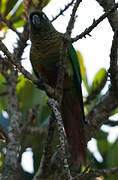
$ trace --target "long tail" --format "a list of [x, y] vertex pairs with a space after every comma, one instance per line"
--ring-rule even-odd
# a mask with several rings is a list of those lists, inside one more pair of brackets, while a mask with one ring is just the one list
[[64, 124], [65, 129], [69, 146], [73, 164], [76, 165], [80, 166], [81, 164], [85, 164], [86, 158], [86, 144], [84, 131], [83, 124], [83, 114], [78, 97], [76, 90], [72, 91], [72, 89], [70, 90], [64, 91], [63, 101], [62, 106], [62, 112]]

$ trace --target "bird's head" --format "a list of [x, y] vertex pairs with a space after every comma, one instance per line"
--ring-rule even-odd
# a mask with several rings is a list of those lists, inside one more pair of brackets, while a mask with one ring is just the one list
[[51, 24], [50, 19], [49, 21], [48, 17], [45, 15], [46, 14], [41, 11], [34, 11], [30, 13], [29, 18], [29, 23], [31, 28], [36, 31], [38, 30], [40, 33], [41, 30], [46, 31], [44, 30], [48, 31], [52, 25]]

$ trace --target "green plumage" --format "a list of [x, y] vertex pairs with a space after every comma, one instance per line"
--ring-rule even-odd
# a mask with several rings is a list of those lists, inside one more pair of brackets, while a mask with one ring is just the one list
[[[68, 53], [66, 61], [65, 73], [64, 78], [64, 88], [62, 104], [62, 114], [64, 125], [66, 132], [67, 136], [73, 163], [78, 165], [84, 162], [85, 162], [86, 152], [86, 145], [85, 141], [83, 125], [84, 125], [84, 113], [82, 96], [81, 85], [81, 79], [80, 66], [78, 63], [78, 61], [76, 53], [72, 45], [70, 44], [68, 49]], [[31, 47], [30, 58], [35, 74], [36, 72], [37, 78], [41, 74], [46, 81], [54, 88], [56, 87], [56, 83], [58, 70], [58, 64], [60, 57], [60, 48], [62, 44], [63, 36], [61, 33], [57, 32], [50, 22], [46, 15], [43, 12], [39, 11], [35, 11], [30, 14], [29, 20], [30, 28], [30, 33]]]
[[80, 106], [81, 106], [83, 117], [83, 123], [86, 123], [85, 118], [84, 112], [84, 108], [82, 94], [81, 86], [82, 80], [80, 69], [80, 66], [76, 52], [73, 46], [71, 45], [73, 44], [70, 44], [69, 49], [69, 54], [71, 58], [70, 59], [73, 69], [73, 73], [74, 71], [73, 75], [74, 83], [76, 87], [77, 88], [79, 93], [78, 92], [79, 96]]

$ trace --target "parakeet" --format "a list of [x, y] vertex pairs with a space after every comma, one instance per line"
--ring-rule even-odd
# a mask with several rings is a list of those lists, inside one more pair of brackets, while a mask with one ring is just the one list
[[[65, 130], [67, 136], [67, 140], [69, 145], [70, 152], [72, 159], [72, 163], [75, 165], [80, 165], [85, 163], [86, 157], [86, 145], [84, 129], [85, 118], [84, 114], [82, 94], [81, 85], [81, 76], [80, 69], [77, 57], [76, 52], [71, 44], [69, 44], [67, 57], [66, 62], [64, 79], [63, 90], [63, 98], [61, 107], [61, 111]], [[45, 79], [46, 79], [48, 84], [54, 88], [56, 87], [56, 83], [58, 71], [58, 64], [60, 57], [60, 49], [63, 39], [63, 35], [56, 30], [51, 23], [47, 16], [41, 11], [33, 11], [29, 16], [29, 28], [31, 44], [30, 56], [30, 60], [34, 71], [37, 77], [40, 77], [40, 75]]]

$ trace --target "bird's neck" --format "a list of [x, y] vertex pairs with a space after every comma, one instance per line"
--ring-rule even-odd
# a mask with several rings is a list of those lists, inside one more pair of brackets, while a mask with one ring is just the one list
[[54, 38], [55, 37], [59, 36], [59, 33], [53, 28], [43, 28], [45, 29], [42, 28], [38, 30], [31, 29], [30, 38], [31, 42], [35, 43], [39, 43], [38, 44], [42, 42], [43, 41], [48, 40], [46, 39], [50, 40]]

